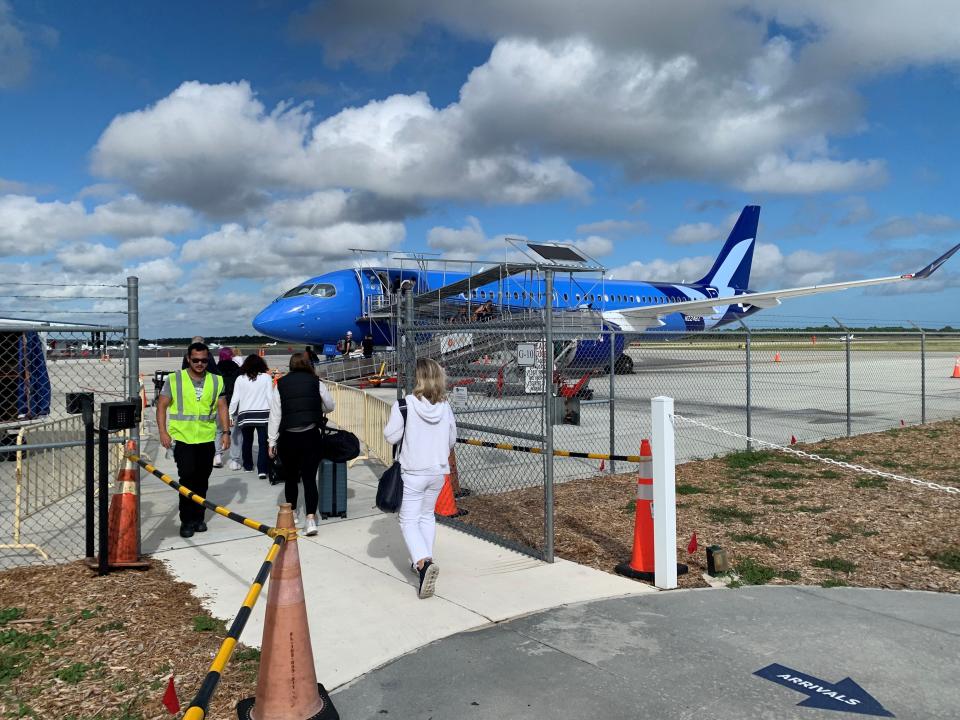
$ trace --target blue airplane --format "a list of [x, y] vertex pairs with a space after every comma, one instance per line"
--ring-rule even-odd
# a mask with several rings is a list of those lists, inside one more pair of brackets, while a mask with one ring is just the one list
[[[575, 274], [556, 273], [552, 307], [573, 312], [586, 308], [600, 312], [605, 326], [631, 335], [666, 331], [697, 332], [728, 324], [765, 308], [779, 305], [782, 299], [888, 283], [927, 278], [960, 248], [958, 244], [918, 272], [902, 275], [753, 293], [748, 287], [761, 207], [745, 206], [708, 274], [691, 284], [605, 279], [586, 279]], [[465, 285], [469, 273], [392, 267], [366, 267], [331, 272], [306, 280], [272, 302], [255, 317], [252, 324], [259, 333], [290, 343], [303, 343], [318, 346], [335, 342], [349, 331], [357, 338], [370, 334], [376, 346], [391, 345], [393, 329], [389, 322], [375, 318], [371, 308], [387, 306], [391, 297], [402, 285], [417, 295], [456, 285], [456, 293], [447, 295], [442, 302], [473, 310], [489, 300], [503, 313], [544, 306], [545, 282], [528, 272], [501, 280]], [[590, 348], [588, 355], [609, 359], [609, 345], [605, 353], [601, 347]], [[623, 357], [620, 336], [616, 355]]]

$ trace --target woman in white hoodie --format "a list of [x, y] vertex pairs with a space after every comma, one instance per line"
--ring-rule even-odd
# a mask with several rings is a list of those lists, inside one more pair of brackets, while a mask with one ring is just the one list
[[393, 405], [389, 420], [384, 429], [384, 437], [393, 445], [404, 439], [398, 457], [404, 486], [399, 518], [400, 527], [412, 561], [420, 579], [418, 595], [422, 599], [433, 595], [439, 568], [433, 561], [433, 547], [435, 535], [435, 504], [444, 483], [444, 475], [449, 473], [448, 456], [456, 442], [457, 430], [452, 410], [446, 399], [446, 377], [443, 368], [433, 359], [421, 358], [416, 361], [415, 387], [413, 393], [406, 396], [407, 419], [405, 425], [398, 402]]
[[252, 451], [254, 431], [257, 435], [258, 449], [256, 465], [260, 479], [267, 479], [268, 459], [267, 427], [270, 411], [270, 403], [273, 387], [273, 383], [264, 360], [258, 354], [250, 354], [241, 365], [241, 373], [236, 380], [229, 408], [229, 415], [234, 418], [242, 433], [242, 461], [244, 470], [250, 473], [253, 469]]

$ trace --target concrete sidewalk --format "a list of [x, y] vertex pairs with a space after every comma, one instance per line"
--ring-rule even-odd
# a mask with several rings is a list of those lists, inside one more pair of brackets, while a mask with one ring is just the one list
[[[435, 558], [441, 570], [435, 598], [419, 601], [395, 515], [385, 515], [373, 507], [380, 465], [361, 461], [348, 472], [348, 518], [322, 521], [317, 537], [301, 537], [298, 542], [318, 679], [332, 690], [398, 657], [444, 637], [557, 606], [596, 599], [655, 592], [651, 587], [563, 560], [549, 565], [443, 526], [438, 527]], [[142, 552], [164, 560], [175, 577], [193, 584], [212, 614], [227, 621], [235, 616], [271, 544], [265, 536], [217, 515], [208, 512], [208, 532], [180, 539], [176, 494], [161, 481], [143, 473], [142, 496]], [[277, 504], [284, 501], [282, 486], [272, 486], [252, 473], [214, 469], [208, 499], [271, 526], [276, 522]], [[241, 638], [247, 645], [260, 646], [266, 597], [263, 593]], [[154, 464], [176, 479], [175, 463], [161, 454]], [[157, 443], [146, 443], [145, 452], [155, 451]]]

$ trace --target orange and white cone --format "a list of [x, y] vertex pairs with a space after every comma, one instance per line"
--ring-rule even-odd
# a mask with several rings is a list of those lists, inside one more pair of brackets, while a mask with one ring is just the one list
[[960, 379], [960, 356], [956, 360], [952, 375], [951, 377], [955, 379]]
[[255, 697], [242, 700], [236, 707], [239, 720], [339, 720], [339, 716], [323, 686], [317, 682], [309, 630], [292, 506], [285, 503], [280, 505], [277, 528], [291, 531], [272, 568], [269, 586], [256, 693]]
[[781, 361], [781, 355], [779, 351], [775, 352], [774, 360], [772, 360], [776, 363], [780, 363]]
[[[123, 468], [118, 471], [117, 480], [118, 486], [110, 501], [108, 520], [108, 564], [114, 568], [148, 568], [150, 563], [141, 561], [138, 552], [138, 531], [139, 521], [137, 483], [137, 466], [129, 460], [125, 459]], [[136, 446], [131, 439], [125, 446], [126, 452], [136, 452]]]
[[651, 446], [647, 439], [642, 439], [640, 453], [641, 460], [638, 472], [634, 540], [631, 560], [617, 565], [615, 569], [617, 573], [630, 578], [651, 581], [655, 580], [653, 503], [653, 475]]

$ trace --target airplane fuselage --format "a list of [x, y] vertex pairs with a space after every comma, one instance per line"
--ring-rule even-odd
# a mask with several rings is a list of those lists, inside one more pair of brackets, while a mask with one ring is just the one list
[[[405, 280], [415, 294], [435, 290], [467, 277], [465, 272], [426, 271], [381, 267], [336, 271], [311, 278], [276, 300], [258, 314], [253, 323], [258, 332], [283, 341], [318, 345], [335, 342], [350, 330], [356, 339], [370, 333], [376, 345], [390, 344], [389, 323], [370, 321], [370, 311], [389, 303], [391, 293], [398, 293], [400, 285]], [[623, 280], [601, 280], [565, 275], [555, 277], [552, 306], [557, 309], [572, 311], [587, 308], [607, 314], [641, 305], [663, 306], [662, 324], [646, 332], [682, 331], [696, 332], [726, 324], [757, 311], [753, 306], [742, 308], [734, 302], [730, 289], [698, 284], [678, 284]], [[491, 301], [496, 312], [515, 312], [546, 305], [545, 280], [521, 275], [471, 288], [469, 299], [465, 293], [446, 299], [446, 303], [462, 306], [461, 312], [473, 313], [480, 304]], [[706, 314], [688, 314], [666, 310], [672, 303], [718, 297], [717, 312]]]

